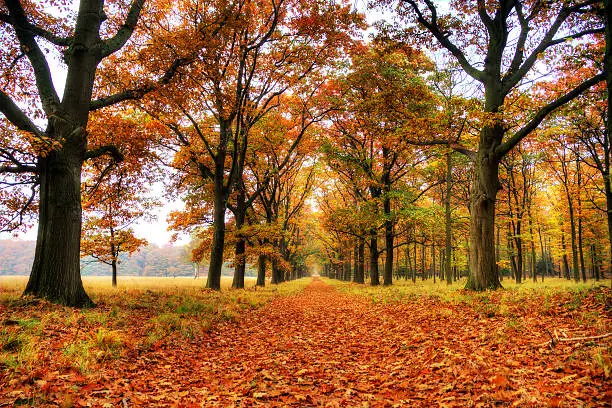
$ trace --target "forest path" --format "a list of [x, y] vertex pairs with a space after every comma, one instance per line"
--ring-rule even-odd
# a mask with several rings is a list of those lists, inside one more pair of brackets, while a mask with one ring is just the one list
[[407, 302], [390, 304], [375, 303], [363, 296], [342, 294], [316, 277], [302, 294], [278, 299], [239, 318], [238, 322], [221, 323], [206, 337], [180, 344], [167, 344], [120, 369], [119, 378], [126, 379], [114, 387], [123, 388], [126, 405], [229, 406], [446, 406], [498, 405], [541, 406], [562, 403], [574, 407], [585, 394], [592, 404], [604, 406], [612, 393], [603, 378], [593, 381], [582, 367], [573, 367], [564, 361], [569, 356], [535, 345], [545, 339], [533, 333], [541, 323], [534, 317], [524, 317], [519, 331], [494, 318], [484, 318], [464, 304], [458, 306], [425, 296]]

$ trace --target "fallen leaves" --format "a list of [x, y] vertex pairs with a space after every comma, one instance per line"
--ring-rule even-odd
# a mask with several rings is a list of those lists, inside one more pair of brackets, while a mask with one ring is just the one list
[[[97, 362], [95, 372], [82, 373], [62, 363], [60, 343], [74, 338], [77, 329], [59, 325], [59, 320], [49, 326], [54, 331], [41, 337], [50, 345], [37, 370], [26, 373], [5, 369], [0, 380], [0, 405], [30, 402], [40, 406], [56, 406], [69, 402], [68, 406], [141, 406], [345, 406], [491, 406], [495, 405], [528, 406], [605, 406], [612, 397], [605, 368], [609, 364], [609, 338], [598, 339], [607, 347], [567, 342], [553, 349], [534, 346], [547, 338], [541, 327], [554, 327], [561, 331], [591, 336], [610, 330], [609, 311], [595, 326], [577, 323], [576, 317], [582, 306], [568, 312], [564, 299], [553, 299], [557, 305], [542, 313], [534, 299], [523, 299], [524, 305], [511, 316], [498, 315], [482, 319], [478, 305], [451, 303], [429, 297], [416, 297], [393, 303], [374, 303], [367, 297], [343, 294], [321, 281], [314, 281], [304, 292], [296, 296], [277, 297], [258, 310], [245, 309], [236, 320], [219, 320], [206, 331], [187, 336], [180, 334], [181, 325], [149, 347], [143, 347], [147, 327], [136, 323], [122, 327], [120, 338], [131, 338], [113, 360], [105, 358]], [[93, 338], [106, 346], [114, 344], [111, 327], [106, 332], [93, 331], [82, 318], [73, 318], [83, 326], [78, 332], [79, 338]], [[610, 295], [608, 289], [584, 298], [589, 308], [600, 308], [600, 303], [592, 303], [589, 297]], [[520, 319], [524, 329], [518, 332], [509, 319]], [[0, 321], [20, 320], [4, 311]], [[489, 303], [501, 307], [498, 299], [489, 299]], [[198, 318], [187, 314], [184, 319]]]

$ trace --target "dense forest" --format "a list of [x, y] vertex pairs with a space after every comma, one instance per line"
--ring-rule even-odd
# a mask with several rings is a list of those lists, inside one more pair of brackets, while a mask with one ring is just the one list
[[[81, 284], [81, 257], [92, 257], [111, 266], [115, 284], [118, 262], [147, 244], [132, 231], [134, 222], [146, 222], [155, 207], [171, 200], [184, 202], [185, 208], [169, 215], [171, 229], [192, 236], [187, 262], [208, 264], [207, 287], [219, 290], [223, 266], [229, 262], [235, 269], [233, 287], [242, 288], [247, 267], [257, 268], [258, 284], [282, 282], [316, 272], [343, 279], [389, 285], [397, 278], [467, 279], [466, 288], [477, 291], [501, 287], [500, 278], [511, 277], [517, 282], [556, 275], [577, 281], [609, 277], [612, 254], [612, 188], [610, 184], [609, 39], [605, 1], [456, 1], [447, 7], [428, 0], [380, 1], [367, 6], [385, 16], [380, 22], [368, 21], [364, 12], [345, 2], [278, 0], [214, 2], [187, 0], [170, 4], [153, 1], [82, 1], [77, 9], [62, 2], [12, 1], [0, 5], [0, 23], [3, 27], [0, 90], [0, 225], [4, 231], [19, 231], [38, 221], [38, 236], [27, 293], [78, 306], [91, 303]], [[164, 196], [153, 196], [151, 185], [164, 183]], [[63, 86], [58, 85], [59, 72], [66, 76]]]

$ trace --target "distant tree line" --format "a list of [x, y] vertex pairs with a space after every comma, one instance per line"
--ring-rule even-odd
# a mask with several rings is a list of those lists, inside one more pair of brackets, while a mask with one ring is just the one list
[[[119, 257], [119, 267], [121, 275], [159, 277], [194, 276], [195, 267], [193, 263], [189, 261], [185, 247], [180, 246], [174, 247], [159, 247], [150, 245], [131, 255], [123, 254]], [[22, 241], [0, 240], [0, 275], [29, 275], [34, 257], [35, 241]], [[106, 276], [111, 274], [111, 267], [90, 257], [84, 257], [81, 262], [81, 273], [85, 276]], [[226, 265], [223, 269], [223, 275], [229, 276], [233, 275], [233, 269]], [[200, 276], [207, 276], [207, 265], [201, 265], [199, 271]], [[255, 271], [247, 267], [246, 276], [255, 276]]]

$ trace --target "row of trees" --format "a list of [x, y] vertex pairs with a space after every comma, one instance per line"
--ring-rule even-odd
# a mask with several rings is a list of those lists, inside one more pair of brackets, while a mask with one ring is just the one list
[[[403, 260], [414, 277], [418, 258], [423, 266], [430, 241], [432, 272], [440, 264], [450, 282], [462, 261], [469, 262], [468, 289], [498, 288], [502, 235], [514, 276], [520, 281], [527, 258], [535, 271], [535, 230], [551, 231], [555, 225], [542, 223], [537, 208], [535, 165], [524, 164], [540, 147], [520, 142], [535, 131], [548, 141], [554, 132], [570, 151], [577, 136], [568, 135], [564, 120], [574, 126], [579, 122], [560, 109], [608, 77], [608, 7], [598, 0], [552, 2], [508, 0], [456, 2], [444, 16], [430, 0], [377, 3], [373, 7], [390, 7], [397, 22], [379, 25], [377, 38], [364, 43], [359, 37], [365, 28], [363, 16], [346, 4], [326, 1], [260, 0], [162, 2], [82, 0], [76, 13], [62, 2], [6, 1], [0, 7], [0, 22], [3, 27], [0, 90], [0, 111], [4, 115], [0, 137], [1, 219], [4, 229], [19, 229], [33, 213], [39, 222], [35, 259], [26, 293], [74, 306], [92, 305], [80, 282], [78, 255], [91, 254], [115, 267], [119, 252], [132, 252], [142, 244], [129, 229], [134, 220], [146, 218], [156, 201], [148, 198], [147, 189], [159, 179], [169, 180], [168, 196], [183, 199], [186, 208], [171, 215], [172, 228], [193, 235], [192, 261], [209, 263], [207, 287], [219, 289], [223, 261], [231, 258], [235, 270], [233, 287], [243, 288], [245, 264], [258, 262], [258, 284], [264, 284], [268, 262], [274, 283], [304, 274], [312, 262], [343, 264], [355, 258], [355, 281], [364, 282], [366, 249], [371, 284], [379, 284], [379, 257], [384, 257], [383, 283], [391, 284], [399, 263], [398, 248], [405, 248]], [[598, 145], [589, 158], [578, 148], [580, 169], [566, 174], [568, 204], [574, 260], [588, 248], [595, 261], [611, 246], [592, 243], [586, 221], [594, 185], [609, 190], [607, 171], [608, 151]], [[64, 89], [55, 85], [53, 70], [59, 63], [67, 71]], [[552, 235], [544, 233], [540, 247], [541, 258], [553, 249]], [[437, 67], [420, 47], [427, 43], [439, 60]], [[501, 187], [505, 186], [502, 212], [496, 210]], [[564, 174], [564, 167], [550, 165], [550, 174]], [[602, 167], [587, 178], [581, 169]], [[543, 81], [538, 74], [542, 69], [551, 72]], [[86, 225], [82, 229], [82, 208], [87, 212]], [[569, 188], [575, 174], [577, 188]], [[579, 100], [590, 108], [594, 101]], [[462, 244], [469, 254], [457, 250]]]

